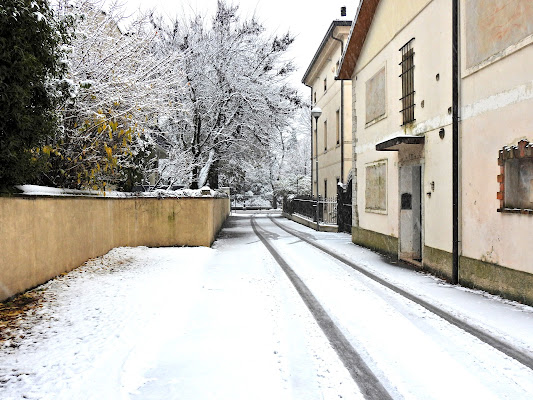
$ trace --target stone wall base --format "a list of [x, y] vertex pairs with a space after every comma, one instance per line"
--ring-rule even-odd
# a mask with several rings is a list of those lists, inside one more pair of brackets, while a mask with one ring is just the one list
[[[479, 289], [512, 300], [533, 306], [533, 274], [515, 270], [495, 264], [463, 256], [459, 258], [459, 284], [463, 286], [475, 289]], [[424, 269], [436, 275], [444, 278], [450, 281], [452, 273], [452, 253], [445, 251], [424, 246], [424, 254], [423, 265]]]
[[398, 238], [357, 227], [352, 226], [352, 242], [354, 243], [388, 255], [397, 258], [398, 256]]

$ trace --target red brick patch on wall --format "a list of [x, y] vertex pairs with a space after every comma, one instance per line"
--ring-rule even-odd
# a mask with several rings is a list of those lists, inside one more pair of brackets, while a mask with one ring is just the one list
[[529, 214], [533, 215], [533, 210], [527, 209], [509, 208], [505, 208], [504, 200], [505, 186], [505, 160], [516, 159], [533, 158], [533, 143], [523, 139], [515, 146], [507, 146], [499, 151], [498, 164], [500, 167], [500, 173], [497, 177], [497, 181], [500, 185], [499, 190], [497, 193], [497, 198], [500, 202], [500, 207], [497, 211], [499, 212]]

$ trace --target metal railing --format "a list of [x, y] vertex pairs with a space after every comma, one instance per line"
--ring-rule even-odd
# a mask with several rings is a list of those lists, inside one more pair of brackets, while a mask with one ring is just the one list
[[[299, 215], [316, 222], [316, 214], [317, 200], [309, 197], [304, 198], [284, 199], [283, 209], [285, 213]], [[337, 199], [333, 197], [331, 198], [320, 198], [318, 204], [319, 210], [319, 222], [322, 223], [336, 225], [337, 223]]]

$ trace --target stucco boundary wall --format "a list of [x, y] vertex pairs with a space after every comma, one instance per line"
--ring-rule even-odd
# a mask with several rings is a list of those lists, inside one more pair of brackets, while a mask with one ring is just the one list
[[146, 246], [150, 247], [173, 246], [211, 246], [229, 213], [229, 198], [204, 197], [200, 198], [124, 198], [23, 196], [19, 197], [0, 197], [0, 301], [43, 283], [62, 273], [67, 272], [81, 265], [89, 259], [103, 255], [115, 247], [128, 246]]

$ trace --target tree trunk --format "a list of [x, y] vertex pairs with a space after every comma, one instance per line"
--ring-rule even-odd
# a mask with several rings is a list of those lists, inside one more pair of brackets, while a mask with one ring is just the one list
[[218, 160], [213, 162], [209, 171], [208, 176], [208, 183], [210, 188], [213, 189], [218, 189], [219, 187], [219, 162]]
[[195, 166], [192, 171], [192, 180], [190, 188], [193, 189], [197, 189], [199, 188], [198, 185], [199, 174], [200, 170], [198, 166]]

